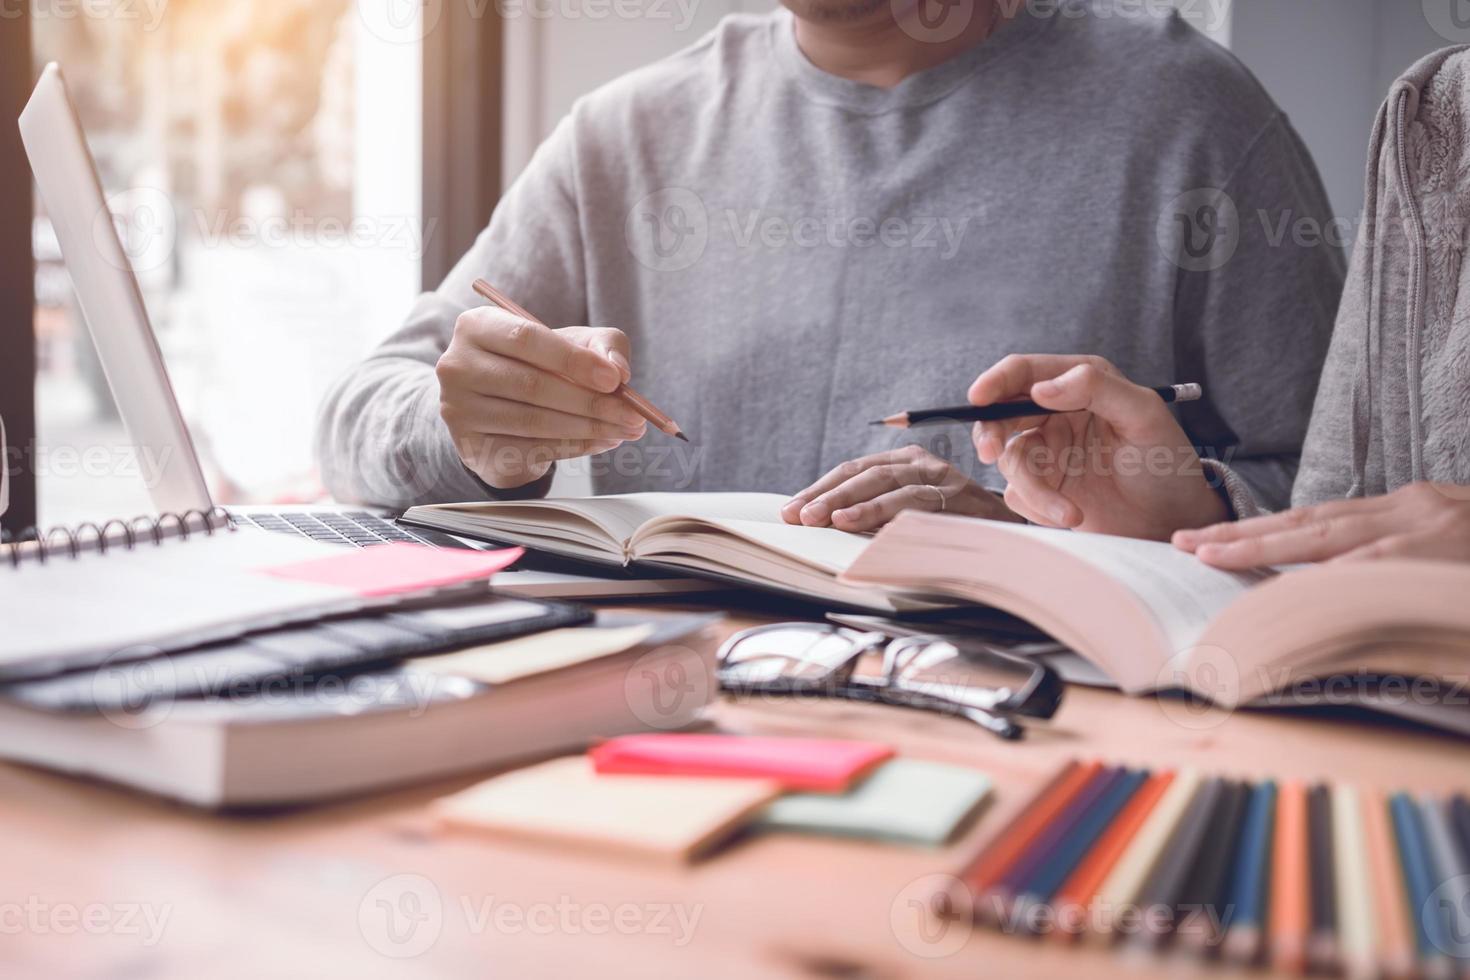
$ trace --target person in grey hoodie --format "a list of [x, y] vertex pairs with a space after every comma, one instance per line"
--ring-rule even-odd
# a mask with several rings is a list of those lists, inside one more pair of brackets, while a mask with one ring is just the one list
[[1470, 561], [1470, 291], [1463, 291], [1465, 237], [1470, 225], [1470, 48], [1450, 48], [1423, 59], [1395, 83], [1376, 123], [1370, 149], [1364, 219], [1316, 401], [1289, 510], [1270, 515], [1225, 461], [1200, 460], [1161, 399], [1097, 357], [1013, 357], [985, 372], [971, 389], [972, 402], [985, 404], [1029, 394], [1041, 405], [1074, 413], [977, 427], [974, 441], [982, 461], [997, 462], [1010, 483], [1005, 496], [1012, 509], [1041, 524], [1171, 540], [1214, 566], [1237, 569], [1273, 564], [1400, 557]]

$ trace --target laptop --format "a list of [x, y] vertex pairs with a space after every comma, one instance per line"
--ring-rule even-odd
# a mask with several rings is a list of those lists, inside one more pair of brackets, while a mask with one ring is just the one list
[[[88, 325], [111, 390], [133, 444], [157, 449], [163, 467], [158, 480], [147, 489], [158, 513], [212, 512], [216, 508], [165, 366], [132, 267], [112, 221], [93, 160], [58, 64], [48, 64], [19, 120], [21, 134], [37, 184], [57, 234], [84, 318]], [[402, 527], [365, 508], [298, 509], [280, 512], [256, 507], [226, 510], [237, 524], [359, 546], [407, 541], [437, 546], [462, 545], [457, 539]]]
[[[164, 463], [158, 479], [148, 489], [158, 514], [212, 513], [218, 509], [211, 495], [165, 365], [133, 269], [117, 233], [85, 135], [58, 64], [47, 64], [18, 123], [35, 178], [53, 225], [86, 323], [131, 442]], [[237, 526], [363, 547], [392, 542], [413, 542], [435, 547], [484, 548], [487, 544], [399, 524], [389, 512], [363, 507], [301, 507], [283, 510], [252, 506], [223, 508]], [[496, 577], [497, 588], [525, 596], [587, 598], [662, 595], [709, 591], [711, 584], [688, 578], [647, 578], [613, 572], [594, 574], [549, 557], [537, 556]]]

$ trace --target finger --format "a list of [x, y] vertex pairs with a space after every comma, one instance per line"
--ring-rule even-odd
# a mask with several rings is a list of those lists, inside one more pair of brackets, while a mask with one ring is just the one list
[[1383, 537], [1393, 530], [1393, 524], [1374, 516], [1339, 516], [1317, 520], [1285, 530], [1263, 534], [1223, 543], [1204, 543], [1196, 547], [1195, 554], [1202, 561], [1215, 567], [1238, 570], [1268, 566], [1317, 562], [1338, 556]]
[[793, 495], [783, 509], [783, 514], [794, 509], [796, 513], [821, 495], [837, 487], [873, 466], [898, 462], [911, 456], [909, 450], [900, 449], [870, 455], [846, 462], [832, 469], [811, 485]]
[[627, 335], [621, 330], [609, 328], [579, 327], [571, 327], [559, 332], [574, 342], [590, 349], [609, 360], [618, 367], [622, 375], [622, 382], [626, 384], [631, 378], [631, 344]]
[[1083, 355], [1060, 355], [1039, 354], [1035, 355], [1009, 355], [979, 376], [968, 391], [970, 404], [981, 406], [1028, 397], [1034, 384], [1055, 377], [1083, 364], [1103, 366], [1108, 363], [1100, 358]]
[[1234, 522], [1226, 522], [1199, 529], [1177, 531], [1173, 539], [1176, 546], [1188, 551], [1195, 551], [1201, 545], [1214, 543], [1220, 544], [1279, 533], [1338, 518], [1364, 517], [1384, 511], [1391, 505], [1382, 497], [1333, 501]]
[[998, 464], [1010, 487], [1014, 487], [1029, 509], [1042, 516], [1028, 518], [1055, 527], [1072, 528], [1081, 523], [1085, 517], [1076, 505], [1055, 488], [1061, 481], [1053, 453], [1049, 452], [1042, 430], [1033, 429], [1018, 436], [1009, 443]]
[[1049, 417], [1041, 415], [998, 421], [977, 423], [974, 437], [977, 453], [981, 461], [988, 464], [993, 464], [997, 462], [1010, 439], [1018, 433], [1039, 426]]
[[620, 398], [610, 394], [591, 390], [525, 363], [499, 355], [482, 352], [466, 358], [463, 365], [452, 368], [452, 376], [459, 386], [480, 395], [499, 398], [595, 419], [630, 428], [645, 420]]
[[484, 308], [466, 320], [468, 337], [482, 349], [561, 376], [577, 385], [596, 391], [612, 393], [622, 382], [622, 374], [618, 366], [606, 357], [556, 331], [493, 308]]
[[1442, 556], [1445, 552], [1442, 538], [1432, 533], [1422, 532], [1391, 535], [1369, 542], [1330, 560], [1332, 564], [1408, 557], [1429, 558]]
[[890, 522], [903, 510], [916, 509], [934, 512], [942, 509], [941, 493], [936, 486], [915, 484], [902, 487], [853, 504], [833, 512], [831, 519], [832, 525], [840, 530], [859, 533], [877, 530]]
[[1136, 433], [1163, 420], [1172, 420], [1165, 404], [1155, 392], [1131, 382], [1119, 375], [1090, 363], [1079, 365], [1054, 378], [1040, 381], [1031, 388], [1030, 395], [1040, 406], [1060, 412], [1088, 411], [1107, 421], [1122, 434]]
[[1051, 522], [1041, 509], [1033, 504], [1016, 485], [1008, 485], [1002, 496], [1003, 501], [1010, 510], [1025, 520], [1038, 525], [1051, 526]]
[[513, 436], [539, 440], [628, 441], [640, 439], [646, 434], [646, 422], [640, 419], [638, 425], [614, 423], [501, 398], [485, 396], [471, 396], [465, 405], [446, 406], [444, 412], [446, 419], [456, 430], [471, 431], [491, 435]]
[[812, 526], [826, 526], [829, 522], [834, 524], [837, 512], [877, 498], [910, 485], [923, 485], [937, 482], [931, 473], [913, 463], [888, 463], [874, 466], [818, 497], [801, 510], [802, 523]]

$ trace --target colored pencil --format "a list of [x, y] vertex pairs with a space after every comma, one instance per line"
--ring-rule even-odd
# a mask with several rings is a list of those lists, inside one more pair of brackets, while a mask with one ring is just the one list
[[1454, 798], [1451, 808], [1453, 822], [1462, 853], [1470, 859], [1470, 799], [1463, 795], [1458, 795]]
[[[619, 386], [614, 395], [661, 431], [685, 442], [689, 441], [677, 422], [660, 410], [644, 396], [625, 383]], [[472, 285], [473, 290], [483, 298], [515, 316], [541, 327], [546, 327], [545, 323], [483, 279], [475, 279]]]
[[1127, 804], [1055, 895], [1052, 903], [1058, 917], [1057, 937], [1078, 938], [1084, 926], [1087, 908], [1097, 895], [1102, 885], [1175, 778], [1171, 771], [1153, 774]]
[[1438, 915], [1426, 914], [1434, 887], [1432, 882], [1433, 870], [1418, 809], [1408, 794], [1400, 793], [1391, 797], [1390, 806], [1405, 880], [1409, 911], [1423, 972], [1427, 976], [1444, 976], [1452, 973], [1452, 968], [1444, 951], [1444, 937], [1441, 929], [1442, 921]]
[[1306, 935], [1310, 914], [1309, 870], [1307, 846], [1307, 806], [1305, 789], [1299, 782], [1289, 781], [1281, 784], [1278, 795], [1272, 873], [1270, 933], [1272, 964], [1282, 972], [1298, 974], [1304, 972]]
[[1201, 784], [1200, 773], [1185, 769], [1178, 774], [1101, 887], [1097, 897], [1101, 913], [1097, 925], [1100, 932], [1111, 935], [1120, 924], [1119, 913], [1133, 907], [1142, 889], [1157, 865], [1179, 822], [1197, 794]]
[[1378, 791], [1364, 791], [1362, 803], [1363, 828], [1367, 842], [1372, 884], [1374, 932], [1381, 967], [1385, 975], [1396, 980], [1405, 980], [1413, 974], [1415, 966], [1414, 928], [1411, 922], [1409, 904], [1397, 845], [1391, 823], [1387, 800]]
[[1271, 883], [1271, 864], [1275, 825], [1277, 788], [1274, 782], [1266, 781], [1256, 786], [1252, 794], [1240, 848], [1230, 887], [1230, 916], [1223, 948], [1224, 955], [1233, 962], [1248, 965], [1258, 962], [1263, 954], [1262, 944]]
[[1248, 782], [1228, 782], [1213, 816], [1180, 903], [1185, 916], [1179, 927], [1178, 939], [1201, 953], [1215, 948], [1223, 936], [1230, 898], [1230, 874], [1236, 860], [1244, 824], [1243, 816], [1252, 794], [1252, 788]]
[[1083, 816], [1070, 833], [1019, 890], [1021, 898], [1028, 902], [1050, 902], [1057, 890], [1093, 847], [1099, 837], [1112, 823], [1118, 814], [1144, 783], [1148, 775], [1146, 771], [1133, 771], [1123, 770], [1101, 798]]
[[1445, 954], [1461, 963], [1462, 968], [1470, 972], [1470, 909], [1466, 909], [1467, 896], [1464, 888], [1444, 887], [1449, 883], [1466, 878], [1470, 871], [1460, 853], [1448, 817], [1447, 804], [1443, 806], [1436, 799], [1424, 798], [1420, 802], [1428, 853], [1433, 871], [1431, 882], [1435, 889], [1425, 914], [1439, 917], [1443, 942], [1439, 947]]
[[957, 914], [963, 912], [978, 917], [980, 909], [976, 898], [989, 890], [1073, 796], [1102, 766], [1095, 761], [1084, 765], [1074, 760], [1067, 764], [1037, 792], [1021, 811], [980, 854], [960, 878], [966, 894], [950, 896], [946, 911]]
[[1307, 948], [1307, 961], [1311, 971], [1329, 974], [1336, 972], [1339, 956], [1338, 941], [1336, 861], [1330, 789], [1324, 784], [1318, 784], [1310, 789], [1307, 796], [1310, 915], [1311, 928]]
[[1138, 903], [1144, 914], [1139, 939], [1156, 946], [1169, 936], [1178, 925], [1178, 905], [1227, 786], [1225, 779], [1213, 778], [1204, 783], [1186, 810], [1143, 888]]
[[985, 895], [980, 896], [982, 902], [1008, 902], [1019, 896], [1025, 886], [1056, 852], [1073, 834], [1077, 825], [1125, 774], [1121, 768], [1100, 768], [1093, 776], [1037, 836], [1026, 850]]
[[1339, 783], [1333, 788], [1331, 796], [1334, 854], [1338, 864], [1336, 871], [1336, 909], [1342, 963], [1347, 975], [1355, 980], [1368, 980], [1378, 974], [1378, 959], [1375, 947], [1367, 841], [1364, 834], [1362, 809], [1356, 789]]

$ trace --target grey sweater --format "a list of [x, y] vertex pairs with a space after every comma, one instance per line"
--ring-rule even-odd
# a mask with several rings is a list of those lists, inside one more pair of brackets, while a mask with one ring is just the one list
[[[1336, 498], [1380, 495], [1424, 479], [1470, 486], [1470, 291], [1462, 290], [1466, 234], [1470, 226], [1470, 151], [1465, 136], [1470, 123], [1470, 47], [1445, 49], [1420, 61], [1394, 84], [1375, 124], [1368, 157], [1366, 205], [1349, 277], [1315, 405], [1293, 501], [1298, 507]], [[1239, 479], [1226, 475], [1237, 516], [1250, 516], [1270, 507]]]
[[1317, 173], [1291, 125], [1236, 59], [1173, 16], [1123, 15], [1117, 4], [1070, 0], [1031, 7], [984, 44], [886, 90], [825, 74], [801, 54], [789, 13], [731, 17], [683, 52], [635, 72], [579, 100], [505, 196], [487, 230], [439, 288], [421, 297], [403, 326], [330, 392], [319, 426], [319, 455], [324, 478], [336, 497], [392, 505], [483, 498], [490, 492], [462, 466], [439, 415], [435, 366], [460, 312], [478, 304], [469, 283], [482, 274], [551, 325], [617, 326], [631, 335], [635, 384], [694, 437], [688, 448], [657, 433], [590, 461], [596, 491], [754, 489], [792, 493], [846, 459], [917, 441], [994, 488], [1004, 480], [978, 463], [962, 427], [897, 434], [865, 423], [901, 409], [960, 402], [976, 374], [1011, 352], [1098, 352], [1142, 383], [1203, 382], [1208, 400], [1182, 407], [1179, 418], [1205, 453], [1229, 459], [1243, 485], [1271, 505], [1287, 500], [1341, 288], [1342, 256], [1332, 247], [1279, 232], [1302, 219], [1325, 224], [1330, 213]]

